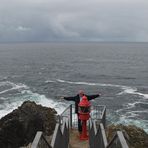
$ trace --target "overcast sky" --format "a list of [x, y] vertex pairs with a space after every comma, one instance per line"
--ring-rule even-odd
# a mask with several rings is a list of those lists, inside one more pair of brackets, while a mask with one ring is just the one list
[[148, 0], [0, 0], [0, 42], [4, 42], [35, 41], [127, 41], [148, 42]]

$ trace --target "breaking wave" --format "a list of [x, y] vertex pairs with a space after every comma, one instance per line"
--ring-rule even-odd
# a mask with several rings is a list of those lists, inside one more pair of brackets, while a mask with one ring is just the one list
[[[148, 110], [146, 108], [148, 104], [146, 102], [148, 98], [148, 94], [143, 94], [145, 93], [138, 92], [138, 90], [136, 87], [132, 87], [123, 85], [105, 84], [99, 83], [81, 82], [77, 82], [67, 81], [59, 79], [56, 79], [57, 82], [61, 83], [65, 83], [79, 85], [99, 86], [104, 87], [112, 87], [117, 88], [122, 91], [121, 92], [115, 95], [119, 96], [124, 94], [135, 95], [140, 96], [132, 102], [125, 102], [125, 104], [123, 104], [123, 108], [113, 111], [113, 113], [109, 114], [108, 117], [109, 121], [113, 122], [111, 123], [130, 125], [130, 124], [135, 125], [142, 128], [147, 132], [148, 132], [148, 122], [146, 118], [144, 120], [143, 114], [146, 114], [147, 117]], [[138, 111], [137, 112], [137, 107], [141, 109]]]
[[139, 110], [141, 111], [127, 111], [124, 113], [117, 114], [119, 113], [115, 112], [117, 113], [109, 113], [107, 117], [108, 119], [111, 123], [111, 124], [115, 124], [118, 125], [116, 124], [130, 125], [134, 125], [143, 129], [148, 133], [148, 120], [143, 119], [139, 118], [138, 117], [139, 113], [143, 113], [141, 114], [146, 113], [147, 115], [147, 111], [143, 111]]
[[5, 81], [7, 82], [0, 82], [0, 86], [7, 86], [11, 88], [7, 89], [6, 89], [2, 91], [0, 91], [0, 94], [2, 94], [6, 93], [10, 91], [22, 89], [22, 88], [26, 89], [29, 88], [25, 85], [20, 83], [18, 84], [13, 83], [9, 81]]
[[129, 118], [131, 117], [121, 116], [119, 121], [117, 122], [116, 123], [116, 124], [120, 124], [131, 125], [136, 125], [136, 126], [141, 128], [145, 130], [147, 133], [148, 131], [148, 121], [146, 120], [137, 120], [139, 119], [135, 120]]
[[[7, 81], [5, 82], [0, 82], [0, 86], [10, 87], [7, 89], [0, 91], [0, 95], [0, 100], [4, 102], [0, 105], [0, 117], [2, 117], [18, 107], [19, 106], [25, 101], [28, 100], [34, 101], [38, 104], [40, 104], [44, 106], [54, 108], [57, 112], [59, 114], [64, 110], [67, 105], [63, 102], [56, 101], [50, 98], [48, 98], [44, 95], [43, 95], [36, 93], [32, 92], [27, 85], [23, 84], [20, 83], [16, 84], [12, 82]], [[10, 95], [14, 90], [20, 92], [16, 95]], [[4, 94], [5, 92], [5, 97], [2, 97], [1, 95]]]
[[145, 99], [148, 99], [148, 94], [146, 94], [138, 92], [136, 87], [132, 87], [123, 85], [107, 84], [102, 83], [98, 83], [84, 82], [77, 82], [67, 81], [59, 79], [55, 79], [57, 80], [55, 81], [54, 82], [58, 81], [56, 82], [65, 83], [71, 84], [82, 85], [87, 85], [94, 86], [109, 87], [115, 87], [121, 89], [122, 90], [124, 90], [119, 93], [116, 95], [128, 94], [132, 94], [141, 96]]
[[[61, 102], [53, 98], [48, 98], [44, 95], [42, 94], [34, 93], [27, 85], [20, 83], [16, 83], [8, 81], [4, 81], [0, 82], [0, 101], [2, 102], [0, 105], [0, 117], [1, 117], [7, 114], [21, 105], [23, 101], [29, 100], [34, 101], [38, 104], [40, 104], [44, 106], [54, 108], [58, 113], [59, 114], [68, 106], [67, 102]], [[139, 105], [148, 105], [145, 103], [141, 101], [147, 101], [148, 95], [148, 94], [144, 94], [137, 91], [137, 89], [138, 88], [121, 85], [108, 84], [84, 82], [77, 82], [67, 81], [59, 79], [55, 79], [57, 80], [48, 80], [44, 83], [63, 83], [79, 85], [99, 86], [104, 87], [113, 87], [121, 89], [121, 92], [115, 95], [121, 95], [128, 94], [142, 96], [143, 99], [137, 100], [131, 103], [125, 102], [127, 104], [124, 104], [122, 109], [116, 110], [115, 112], [119, 115], [118, 120], [113, 119], [113, 117], [116, 118], [116, 116], [112, 115], [112, 117], [111, 121], [118, 123], [127, 124], [133, 124], [143, 128], [144, 130], [148, 132], [148, 121], [146, 120], [140, 119], [136, 119], [140, 113], [144, 113], [147, 114], [147, 110], [138, 110], [140, 111], [135, 110], [138, 104]], [[14, 92], [12, 91], [16, 92], [12, 95], [10, 95]]]

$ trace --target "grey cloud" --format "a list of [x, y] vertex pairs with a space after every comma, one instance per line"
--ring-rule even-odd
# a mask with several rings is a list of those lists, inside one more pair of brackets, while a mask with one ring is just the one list
[[134, 0], [129, 1], [125, 0], [87, 0], [83, 1], [73, 0], [24, 0], [15, 0], [11, 1], [5, 0], [0, 0], [1, 4], [0, 7], [0, 42], [23, 41], [144, 41], [148, 42], [148, 4], [147, 0], [140, 0], [142, 1]]

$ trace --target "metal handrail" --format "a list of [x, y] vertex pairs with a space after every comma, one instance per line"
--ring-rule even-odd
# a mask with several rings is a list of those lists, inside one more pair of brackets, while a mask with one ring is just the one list
[[[106, 122], [106, 106], [98, 105], [94, 106], [93, 104], [92, 109], [91, 116], [92, 116], [89, 121], [89, 142], [90, 148], [114, 148], [114, 146], [116, 147], [125, 148], [129, 148], [124, 137], [122, 132], [121, 131], [117, 131], [117, 132], [109, 143], [109, 145], [106, 136], [105, 130]], [[76, 115], [73, 109], [74, 107], [71, 103], [59, 116], [59, 123], [57, 123], [55, 128], [51, 143], [51, 145], [49, 144], [43, 135], [43, 133], [39, 131], [36, 135], [31, 147], [32, 148], [42, 148], [40, 147], [49, 148], [57, 148], [61, 147], [68, 148], [69, 140], [69, 127], [74, 127], [74, 119], [77, 119]]]
[[107, 140], [105, 131], [104, 127], [102, 123], [100, 123], [100, 132], [102, 136], [102, 141], [104, 145], [105, 148], [106, 148], [108, 143]]
[[101, 124], [102, 122], [105, 129], [106, 127], [106, 107], [104, 107], [102, 112], [101, 119]]
[[68, 119], [64, 119], [64, 123], [62, 125], [58, 123], [56, 125], [52, 139], [51, 144], [51, 145], [47, 142], [46, 138], [43, 136], [43, 132], [39, 131], [37, 133], [31, 146], [31, 148], [57, 148], [61, 147], [68, 148], [69, 140], [69, 124]]
[[64, 122], [61, 127], [61, 124], [57, 123], [54, 131], [53, 137], [51, 142], [51, 146], [54, 148], [60, 148], [58, 147], [68, 148], [69, 142], [69, 126], [68, 119], [64, 119]]
[[106, 148], [112, 148], [112, 147], [116, 140], [117, 141], [118, 139], [119, 142], [118, 146], [120, 143], [121, 148], [129, 148], [127, 143], [123, 135], [122, 131], [117, 131], [117, 132], [113, 137], [109, 144], [108, 144]]
[[102, 123], [100, 123], [98, 129], [97, 128], [96, 121], [89, 120], [89, 134], [90, 138], [89, 140], [90, 148], [113, 148], [117, 147], [124, 148], [129, 148], [125, 139], [123, 135], [122, 131], [117, 131], [115, 135], [114, 135], [112, 139], [109, 143], [110, 144], [108, 144], [106, 136], [105, 129]]
[[[68, 106], [59, 116], [59, 123], [61, 124], [63, 123], [63, 119], [66, 118], [70, 119], [69, 120], [70, 128], [74, 127], [74, 129], [77, 125], [77, 114], [75, 113], [75, 109], [74, 104], [72, 104]], [[103, 123], [103, 124], [105, 128], [106, 118], [106, 106], [102, 105], [93, 105], [92, 104], [91, 109], [90, 115], [92, 120], [97, 120]]]
[[108, 144], [106, 136], [104, 127], [102, 123], [100, 123], [98, 128], [97, 129], [96, 121], [89, 120], [89, 138], [90, 136], [89, 141], [90, 148], [99, 148], [97, 147], [102, 148], [106, 148]]
[[39, 148], [43, 147], [48, 148], [52, 148], [43, 135], [43, 132], [42, 131], [38, 131], [31, 146], [31, 148]]
[[[59, 123], [62, 124], [63, 122], [63, 118], [68, 118], [69, 120], [69, 124], [72, 129], [72, 116], [73, 118], [72, 113], [72, 104], [68, 106], [59, 116]], [[66, 114], [67, 110], [69, 112], [68, 115]]]

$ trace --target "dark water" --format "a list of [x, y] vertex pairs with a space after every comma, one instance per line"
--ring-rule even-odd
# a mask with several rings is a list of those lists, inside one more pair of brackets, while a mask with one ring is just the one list
[[61, 102], [59, 98], [61, 96], [75, 95], [79, 89], [83, 89], [88, 94], [95, 94], [100, 92], [103, 96], [92, 102], [102, 105], [106, 105], [108, 110], [108, 119], [110, 122], [114, 122], [126, 124], [134, 124], [141, 127], [147, 131], [148, 131], [148, 43], [34, 43], [23, 44], [1, 44], [0, 47], [0, 115], [1, 117], [16, 108], [25, 100], [33, 100], [46, 106], [50, 106], [56, 108], [59, 113], [65, 108], [68, 102], [65, 101]]

